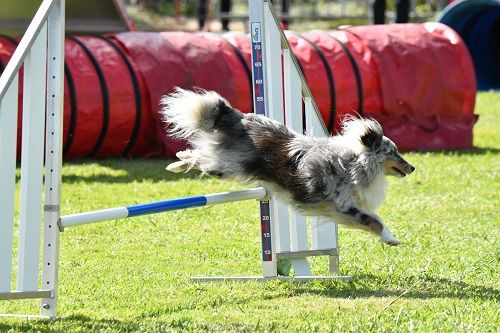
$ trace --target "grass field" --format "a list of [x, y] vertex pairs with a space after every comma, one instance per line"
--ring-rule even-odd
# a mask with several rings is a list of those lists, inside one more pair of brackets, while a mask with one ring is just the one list
[[[354, 283], [327, 281], [301, 284], [288, 282], [195, 284], [188, 281], [191, 275], [260, 275], [260, 243], [257, 204], [253, 201], [155, 215], [67, 229], [61, 236], [59, 319], [55, 322], [0, 319], [0, 331], [83, 332], [253, 331], [310, 332], [500, 332], [500, 220], [498, 215], [500, 187], [500, 93], [482, 93], [478, 96], [476, 112], [481, 116], [475, 128], [475, 150], [466, 152], [412, 153], [404, 155], [418, 170], [406, 179], [391, 179], [388, 198], [380, 213], [403, 244], [397, 247], [384, 246], [367, 234], [350, 230], [340, 230], [341, 274], [354, 276]], [[63, 171], [63, 214], [239, 188], [236, 183], [208, 178], [199, 180], [197, 174], [173, 175], [164, 171], [165, 161], [137, 160], [66, 162]], [[38, 303], [34, 301], [23, 302], [0, 302], [0, 312], [38, 313]], [[327, 274], [325, 257], [313, 260], [313, 270], [318, 274]]]

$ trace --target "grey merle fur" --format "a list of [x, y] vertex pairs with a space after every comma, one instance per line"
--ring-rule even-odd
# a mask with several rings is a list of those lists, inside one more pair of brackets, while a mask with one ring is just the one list
[[178, 153], [180, 161], [169, 165], [166, 169], [177, 172], [194, 168], [211, 175], [248, 181], [256, 181], [268, 190], [306, 214], [327, 216], [339, 223], [367, 230], [380, 236], [382, 241], [391, 245], [399, 244], [375, 213], [385, 194], [385, 175], [405, 176], [415, 169], [400, 156], [394, 143], [383, 135], [382, 127], [375, 120], [354, 118], [346, 121], [341, 135], [327, 138], [311, 138], [295, 132], [275, 121], [261, 115], [243, 114], [230, 106], [228, 102], [216, 93], [203, 91], [192, 92], [179, 89], [163, 99], [163, 114], [171, 135], [188, 140], [193, 149]]

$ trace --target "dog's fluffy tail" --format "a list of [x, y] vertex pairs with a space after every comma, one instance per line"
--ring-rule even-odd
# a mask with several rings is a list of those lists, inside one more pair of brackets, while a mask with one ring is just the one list
[[189, 139], [199, 131], [209, 131], [213, 129], [215, 125], [222, 117], [222, 113], [227, 111], [228, 109], [232, 110], [229, 105], [228, 101], [214, 91], [207, 91], [200, 89], [196, 89], [195, 91], [185, 90], [177, 87], [174, 92], [163, 97], [161, 101], [163, 119], [167, 126], [167, 130], [169, 134], [177, 138], [184, 139]]

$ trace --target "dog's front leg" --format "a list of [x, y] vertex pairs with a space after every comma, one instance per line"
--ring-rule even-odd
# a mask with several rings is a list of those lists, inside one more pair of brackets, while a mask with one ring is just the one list
[[382, 231], [380, 234], [380, 238], [381, 242], [386, 243], [386, 244], [395, 246], [400, 244], [401, 242], [393, 236], [381, 218], [377, 215], [372, 213], [371, 215], [377, 218], [382, 225], [383, 227]]
[[189, 150], [180, 151], [175, 154], [179, 159], [179, 161], [170, 164], [165, 168], [169, 171], [177, 173], [182, 172], [187, 172], [193, 169], [199, 170], [204, 174], [209, 174], [209, 175], [221, 178], [224, 177], [224, 173], [216, 169], [212, 169], [211, 161], [199, 150]]
[[395, 246], [400, 244], [400, 241], [395, 238], [387, 228], [384, 224], [381, 218], [374, 214], [371, 214], [362, 210], [354, 205], [350, 205], [347, 209], [340, 210], [342, 214], [346, 215], [348, 217], [353, 220], [361, 227], [365, 229], [366, 228], [380, 237], [380, 241], [389, 245]]
[[176, 153], [176, 155], [179, 159], [179, 161], [170, 164], [165, 168], [169, 171], [177, 173], [182, 172], [186, 172], [194, 168], [196, 168], [197, 157], [194, 151], [187, 149], [189, 150], [180, 151]]

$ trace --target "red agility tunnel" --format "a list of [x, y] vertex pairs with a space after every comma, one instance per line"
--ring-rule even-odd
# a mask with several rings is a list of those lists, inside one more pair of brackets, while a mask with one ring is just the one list
[[[94, 157], [99, 158], [125, 156], [146, 156], [156, 140], [156, 131], [149, 128], [152, 119], [150, 102], [142, 76], [134, 64], [117, 44], [108, 38], [99, 36], [93, 37], [67, 37], [65, 45], [65, 81], [63, 145], [63, 154], [65, 158], [81, 158]], [[17, 46], [18, 39], [1, 36], [0, 41], [0, 71], [4, 68]], [[21, 75], [19, 94], [20, 95], [18, 125], [21, 129], [22, 79]], [[18, 156], [20, 156], [21, 131], [18, 130]]]
[[151, 113], [150, 102], [142, 76], [135, 65], [115, 42], [105, 37], [80, 36], [67, 38], [65, 50], [66, 54], [65, 74], [66, 78], [64, 137], [64, 156], [68, 158], [79, 157], [94, 157], [98, 158], [124, 156], [143, 156], [149, 152], [152, 142], [150, 125]]
[[176, 86], [190, 89], [193, 85], [193, 78], [183, 55], [178, 48], [159, 33], [143, 32], [126, 32], [114, 35], [111, 38], [116, 41], [130, 58], [133, 63], [135, 63], [145, 82], [143, 94], [150, 102], [150, 106], [148, 110], [149, 117], [144, 120], [148, 125], [150, 135], [152, 139], [148, 151], [142, 156], [152, 157], [157, 156], [174, 157], [176, 152], [186, 147], [185, 143], [171, 138], [165, 135], [165, 128], [159, 113], [160, 101], [162, 96], [173, 91]]
[[[460, 37], [451, 29], [438, 23], [353, 27], [334, 31], [286, 32], [287, 36], [327, 126], [334, 133], [339, 130], [341, 121], [345, 116], [358, 114], [375, 118], [381, 122], [387, 135], [403, 150], [431, 150], [472, 148], [472, 129], [476, 118], [473, 113], [475, 98], [475, 77], [470, 56]], [[64, 136], [64, 158], [138, 156], [150, 157], [154, 156], [173, 157], [177, 151], [185, 147], [184, 143], [167, 137], [159, 112], [161, 96], [170, 93], [177, 86], [185, 88], [198, 87], [219, 92], [234, 106], [244, 112], [252, 112], [250, 57], [251, 45], [247, 35], [232, 33], [220, 35], [201, 33], [172, 32], [158, 33], [125, 32], [107, 37], [89, 36], [69, 37], [66, 42]], [[0, 71], [11, 56], [17, 40], [0, 36]]]
[[472, 130], [476, 117], [473, 113], [475, 98], [475, 79], [471, 59], [463, 42], [453, 30], [439, 23], [403, 24], [355, 27], [327, 32], [313, 31], [300, 34], [288, 32], [287, 36], [294, 52], [297, 57], [327, 126], [333, 132], [338, 130], [342, 118], [349, 114], [358, 114], [375, 118], [381, 122], [387, 135], [393, 139], [402, 150], [428, 150], [472, 148]]
[[178, 150], [186, 148], [184, 143], [166, 136], [159, 112], [161, 96], [171, 92], [177, 86], [184, 88], [200, 87], [209, 90], [215, 90], [228, 99], [231, 104], [245, 113], [252, 112], [251, 72], [248, 64], [250, 60], [239, 48], [245, 49], [245, 43], [249, 45], [248, 37], [244, 35], [236, 35], [228, 34], [227, 39], [217, 34], [177, 32], [151, 33], [133, 33], [129, 32], [115, 35], [113, 39], [117, 40], [136, 63], [145, 79], [152, 105], [152, 121], [156, 130], [158, 145], [152, 149], [151, 154], [169, 157], [173, 157]]
[[[249, 84], [248, 69], [245, 60], [238, 49], [219, 35], [206, 33], [169, 32], [165, 32], [160, 35], [173, 45], [183, 57], [185, 64], [185, 70], [189, 72], [189, 77], [193, 80], [186, 86], [187, 88], [198, 87], [209, 90], [213, 90], [224, 96], [233, 106], [246, 113], [252, 112], [252, 92]], [[165, 135], [163, 130], [158, 136]], [[176, 153], [177, 150], [171, 152]], [[170, 154], [166, 156], [174, 156]]]
[[11, 37], [4, 35], [0, 35], [0, 74], [4, 69], [11, 57], [17, 46], [18, 42], [18, 41]]
[[476, 82], [472, 60], [466, 46], [457, 33], [445, 25], [438, 23], [425, 23], [423, 24], [400, 24], [370, 27], [365, 26], [348, 28], [349, 32], [364, 43], [370, 51], [370, 60], [376, 72], [376, 78], [380, 85], [380, 108], [376, 107], [376, 103], [365, 105], [364, 114], [375, 118], [382, 123], [385, 133], [395, 141], [402, 150], [425, 150], [468, 149], [472, 148], [472, 129], [477, 118], [474, 113], [476, 90]]
[[251, 75], [247, 61], [240, 50], [220, 35], [205, 33], [169, 32], [165, 32], [160, 34], [177, 48], [183, 56], [186, 64], [186, 70], [188, 70], [192, 79], [191, 86], [204, 88], [204, 89], [216, 91], [222, 95], [235, 107], [245, 113], [252, 112], [252, 94], [249, 75]]

